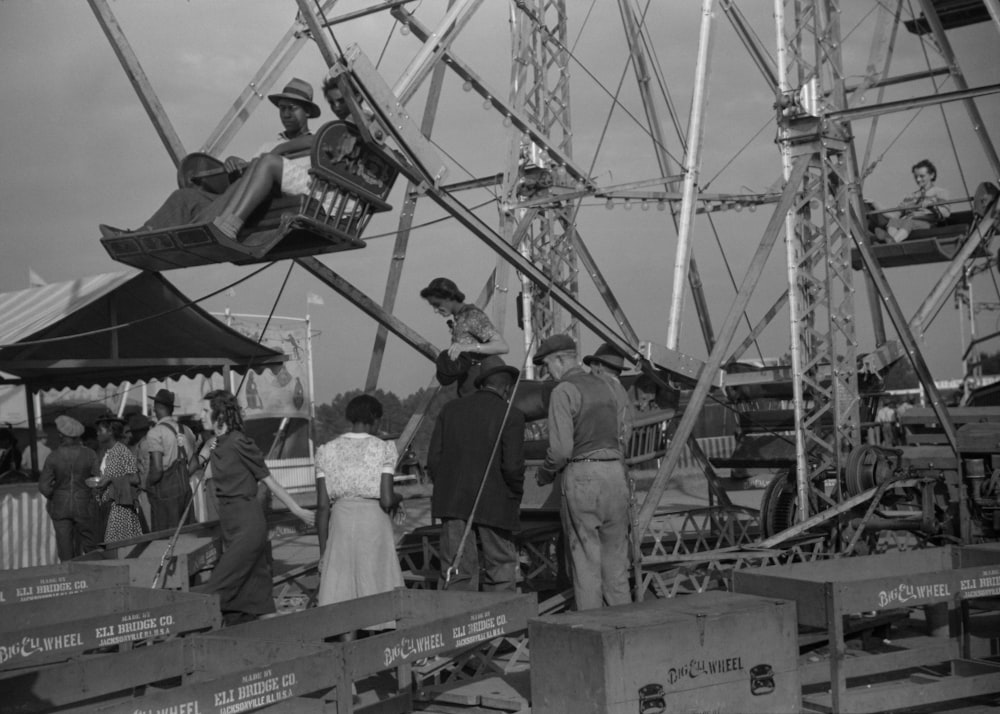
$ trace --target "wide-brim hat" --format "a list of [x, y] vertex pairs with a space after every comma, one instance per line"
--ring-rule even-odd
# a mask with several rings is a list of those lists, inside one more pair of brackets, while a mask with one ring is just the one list
[[457, 359], [450, 358], [447, 351], [442, 351], [438, 355], [435, 361], [436, 367], [436, 377], [439, 383], [443, 386], [447, 386], [455, 382], [468, 373], [472, 365], [472, 359], [465, 353], [460, 354]]
[[73, 418], [65, 415], [61, 415], [56, 418], [55, 423], [57, 431], [64, 436], [71, 438], [78, 438], [84, 433], [84, 427], [80, 422]]
[[108, 413], [98, 417], [95, 421], [95, 426], [97, 425], [116, 422], [125, 425], [126, 421], [125, 419], [112, 413]]
[[155, 403], [159, 403], [169, 407], [173, 408], [175, 404], [175, 396], [172, 391], [165, 389], [159, 389], [155, 395], [149, 398]]
[[533, 359], [534, 365], [541, 365], [546, 357], [557, 352], [570, 351], [575, 352], [577, 348], [575, 342], [569, 335], [563, 334], [557, 334], [549, 337], [542, 341], [537, 350]]
[[464, 303], [465, 295], [451, 279], [443, 277], [439, 277], [431, 280], [427, 287], [421, 290], [420, 296], [425, 299], [433, 298], [446, 299], [453, 299]]
[[128, 428], [133, 432], [138, 432], [148, 430], [150, 427], [150, 423], [148, 417], [140, 413], [134, 413], [129, 416], [127, 422]]
[[517, 379], [521, 371], [515, 367], [505, 364], [502, 359], [494, 355], [490, 355], [483, 359], [481, 363], [481, 371], [474, 381], [474, 386], [478, 389], [482, 387], [488, 377], [498, 373], [506, 373], [511, 377], [512, 381]]
[[583, 358], [583, 363], [588, 366], [595, 362], [602, 364], [612, 369], [619, 371], [624, 371], [625, 367], [625, 358], [619, 351], [607, 343], [602, 343], [592, 355], [588, 355]]
[[313, 97], [313, 89], [311, 84], [300, 78], [292, 78], [281, 92], [269, 95], [268, 98], [276, 107], [281, 99], [293, 101], [301, 105], [305, 108], [309, 118], [315, 118], [321, 115], [321, 109], [312, 101]]

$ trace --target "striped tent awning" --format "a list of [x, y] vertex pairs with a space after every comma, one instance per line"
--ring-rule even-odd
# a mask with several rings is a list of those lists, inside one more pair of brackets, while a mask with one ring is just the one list
[[228, 366], [236, 368], [260, 368], [285, 362], [284, 354], [263, 346], [222, 323], [187, 298], [157, 272], [107, 273], [8, 293], [0, 293], [0, 383], [23, 382], [35, 389], [58, 388], [208, 374]]

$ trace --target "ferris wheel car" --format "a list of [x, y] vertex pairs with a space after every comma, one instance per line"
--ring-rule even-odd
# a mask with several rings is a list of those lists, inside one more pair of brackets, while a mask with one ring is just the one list
[[[224, 262], [247, 264], [359, 249], [365, 247], [361, 236], [375, 213], [392, 210], [386, 199], [399, 172], [399, 161], [388, 149], [374, 142], [365, 142], [355, 124], [333, 120], [319, 129], [310, 148], [310, 185], [307, 195], [274, 197], [260, 205], [252, 214], [236, 241], [222, 234], [209, 217], [196, 223], [142, 232], [119, 232], [106, 230], [100, 241], [112, 259], [140, 269], [158, 271]], [[225, 191], [229, 180], [220, 161], [204, 154], [192, 154], [182, 160], [178, 175], [180, 186], [198, 186], [210, 192]]]
[[[997, 230], [995, 220], [987, 224], [985, 220], [990, 219], [998, 191], [994, 184], [983, 182], [977, 189], [972, 199], [973, 211], [954, 211], [947, 220], [931, 228], [913, 230], [907, 239], [899, 243], [872, 245], [873, 254], [881, 267], [888, 268], [951, 261], [978, 226], [986, 226], [988, 232]], [[854, 248], [851, 253], [852, 268], [862, 270], [863, 264], [860, 252]], [[988, 257], [985, 240], [971, 257], [979, 258]]]

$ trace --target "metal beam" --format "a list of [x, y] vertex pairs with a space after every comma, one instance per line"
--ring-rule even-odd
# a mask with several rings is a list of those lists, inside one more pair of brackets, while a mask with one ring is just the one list
[[[529, 119], [517, 111], [464, 62], [448, 50], [442, 53], [445, 63], [453, 71], [474, 91], [486, 100], [502, 115], [530, 137], [532, 141], [545, 151], [556, 164], [565, 168], [569, 175], [588, 186], [593, 183], [587, 171], [580, 167], [567, 155], [549, 142], [546, 137], [537, 130]], [[430, 32], [426, 27], [410, 14], [401, 9], [394, 9], [392, 15], [409, 28], [416, 38], [425, 41], [430, 37]]]
[[[951, 76], [959, 90], [969, 90], [968, 85], [934, 5], [933, 0], [919, 0], [920, 5], [931, 29], [940, 50], [950, 70]], [[1000, 160], [976, 104], [971, 97], [962, 99], [975, 132], [993, 172], [994, 180], [1000, 180]]]
[[659, 467], [639, 513], [636, 528], [640, 534], [645, 534], [667, 485], [681, 457], [683, 450], [692, 434], [702, 408], [731, 343], [737, 326], [761, 277], [764, 267], [784, 224], [786, 215], [793, 207], [804, 176], [811, 160], [810, 155], [803, 155], [797, 159], [778, 203], [763, 234], [762, 238], [720, 332], [718, 340], [712, 350], [674, 433], [674, 437]]
[[383, 0], [382, 4], [372, 6], [356, 11], [345, 13], [323, 23], [324, 27], [332, 26], [356, 19], [388, 10], [394, 9], [396, 7], [417, 1], [418, 0]]
[[[247, 85], [241, 92], [225, 115], [203, 144], [201, 151], [216, 156], [224, 150], [255, 109], [264, 98], [279, 76], [287, 67], [307, 42], [306, 25], [297, 19], [280, 40]], [[336, 0], [328, 0], [325, 7], [330, 7]]]
[[923, 337], [937, 313], [963, 277], [965, 264], [993, 231], [997, 222], [997, 211], [995, 207], [990, 215], [984, 217], [977, 222], [970, 234], [909, 322], [910, 329]]
[[760, 71], [772, 92], [777, 95], [778, 89], [778, 80], [773, 61], [768, 55], [767, 51], [754, 33], [750, 30], [749, 25], [742, 13], [732, 0], [722, 0], [720, 4], [724, 12], [735, 30], [738, 37], [750, 54], [751, 58]]
[[[684, 175], [670, 176], [677, 170], [666, 148], [665, 135], [650, 84], [650, 63], [647, 59], [643, 39], [645, 25], [640, 25], [629, 0], [619, 0], [619, 7], [631, 56], [634, 73], [645, 113], [659, 169], [664, 178], [664, 188], [669, 194], [673, 181], [685, 179]], [[689, 250], [686, 275], [688, 284], [691, 290], [706, 349], [711, 350], [715, 338], [711, 318], [703, 291], [696, 259]], [[675, 232], [680, 235], [677, 207], [671, 203], [669, 207]], [[682, 134], [681, 128], [677, 126], [678, 137], [682, 146], [686, 145], [688, 137]], [[683, 193], [678, 196], [683, 198]]]
[[107, 0], [87, 0], [101, 28], [111, 45], [148, 116], [175, 166], [179, 165], [180, 161], [186, 154], [183, 144], [169, 120], [163, 107], [155, 93], [130, 44], [111, 10]]
[[393, 315], [388, 313], [376, 302], [344, 278], [314, 257], [295, 258], [296, 263], [311, 273], [374, 319], [385, 326], [394, 334], [433, 362], [436, 358], [440, 350], [414, 330]]
[[[420, 38], [424, 45], [404, 71], [393, 87], [393, 92], [403, 104], [407, 103], [437, 61], [448, 55], [450, 45], [460, 30], [464, 27], [483, 0], [455, 0], [454, 5], [450, 8], [434, 31], [429, 31]], [[398, 19], [400, 15], [410, 16], [403, 7], [397, 7], [392, 10], [392, 15]]]
[[667, 332], [665, 343], [668, 348], [676, 349], [678, 345], [683, 313], [685, 282], [687, 282], [697, 185], [701, 164], [701, 151], [704, 134], [702, 120], [708, 96], [708, 78], [710, 67], [712, 36], [712, 21], [713, 0], [702, 0], [701, 21], [691, 109], [687, 134], [687, 143], [684, 160], [684, 178], [682, 194], [682, 203], [679, 213], [678, 240], [675, 258], [671, 300], [668, 310]]
[[[865, 107], [857, 107], [834, 111], [824, 114], [825, 119], [852, 121], [865, 118], [957, 101], [969, 102], [972, 98], [1000, 92], [1000, 83], [972, 88], [966, 88], [949, 92], [938, 93], [912, 98], [882, 103]], [[981, 139], [983, 133], [977, 130]]]
[[[387, 313], [393, 313], [407, 250], [418, 198], [415, 184], [409, 182], [403, 207], [399, 219], [382, 306]], [[438, 64], [433, 71], [421, 125], [421, 131], [427, 138], [431, 135], [439, 103], [445, 68], [442, 64]], [[377, 330], [371, 355], [365, 390], [372, 391], [377, 387], [388, 335], [388, 329], [380, 324]]]

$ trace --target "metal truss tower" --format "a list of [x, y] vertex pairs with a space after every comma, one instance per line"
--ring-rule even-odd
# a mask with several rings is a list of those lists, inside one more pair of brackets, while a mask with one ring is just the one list
[[[575, 235], [575, 208], [571, 202], [552, 203], [536, 208], [516, 208], [518, 202], [546, 195], [559, 185], [575, 186], [558, 164], [514, 124], [510, 124], [501, 213], [501, 231], [505, 240], [517, 247], [521, 254], [544, 272], [552, 283], [575, 297], [578, 293], [578, 266]], [[566, 2], [562, 0], [512, 0], [512, 59], [510, 105], [531, 123], [532, 127], [564, 156], [572, 157], [572, 131], [570, 105]], [[556, 333], [567, 333], [578, 339], [579, 328], [569, 314], [552, 299], [547, 286], [540, 286], [521, 275], [521, 312], [524, 328], [525, 349], [531, 354], [544, 338]], [[506, 290], [506, 261], [498, 261], [496, 290]], [[503, 324], [506, 300], [497, 299], [494, 314], [497, 324]]]
[[[850, 263], [851, 239], [851, 201], [857, 199], [856, 169], [849, 123], [821, 116], [846, 107], [838, 0], [775, 0], [779, 72], [779, 139], [786, 179], [796, 161], [808, 156], [808, 166], [799, 188], [799, 200], [786, 221], [786, 247], [796, 436], [798, 512], [800, 520], [827, 505], [813, 500], [817, 497], [840, 501], [838, 478], [849, 452], [861, 442], [853, 272]], [[826, 481], [826, 492], [811, 488]]]

